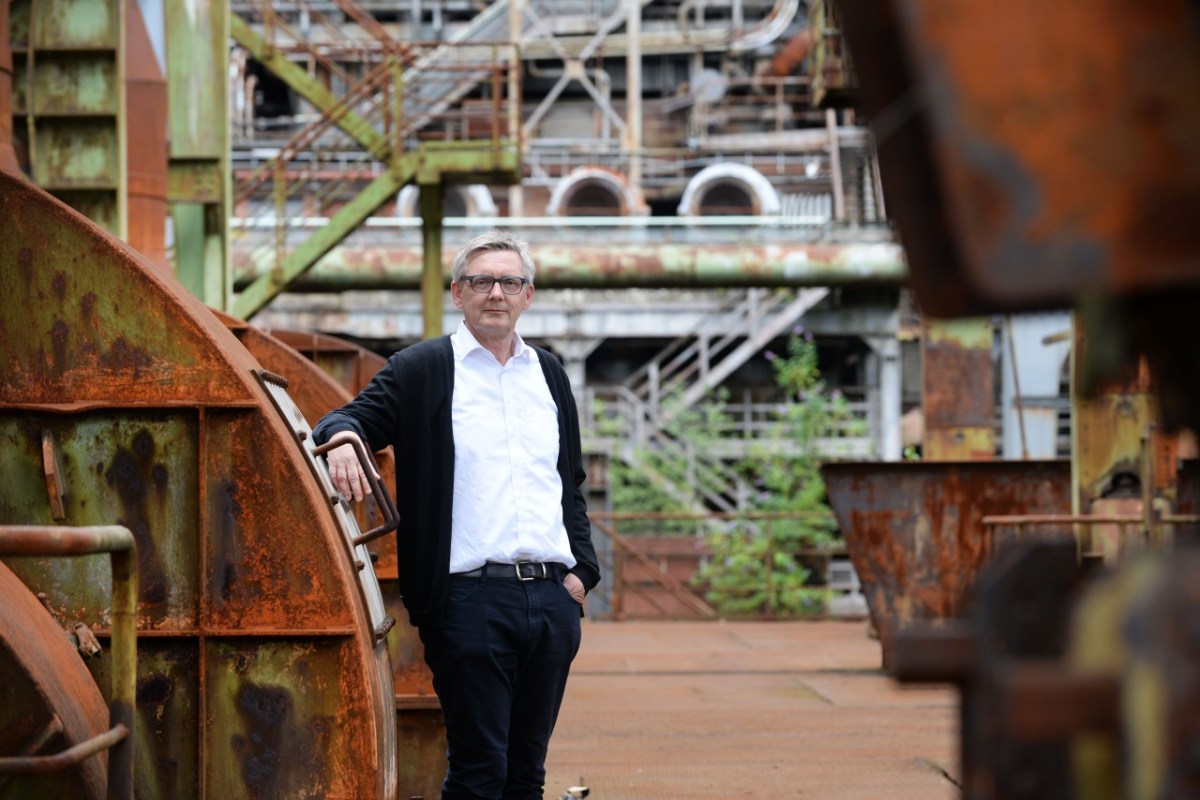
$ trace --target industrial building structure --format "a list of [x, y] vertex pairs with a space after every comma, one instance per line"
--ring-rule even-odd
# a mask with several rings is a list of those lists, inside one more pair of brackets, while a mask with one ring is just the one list
[[[451, 328], [444, 297], [446, 257], [473, 233], [499, 224], [528, 238], [539, 266], [538, 299], [522, 333], [561, 355], [588, 416], [616, 413], [622, 436], [588, 435], [594, 465], [676, 445], [663, 428], [669, 399], [693, 405], [723, 386], [747, 423], [703, 469], [717, 471], [742, 454], [778, 399], [761, 353], [801, 326], [816, 337], [827, 379], [850, 397], [864, 425], [821, 443], [837, 459], [824, 474], [889, 667], [908, 680], [956, 680], [963, 688], [963, 790], [971, 798], [1018, 796], [1023, 787], [1070, 787], [1081, 796], [1190, 796], [1193, 747], [1192, 556], [1127, 564], [1135, 551], [1169, 549], [1196, 537], [1194, 445], [1176, 430], [1200, 425], [1191, 368], [1197, 243], [1186, 210], [1196, 193], [1199, 38], [1184, 0], [1096, 15], [1085, 2], [1010, 4], [1006, 27], [962, 0], [647, 2], [641, 0], [196, 3], [185, 0], [0, 0], [0, 277], [5, 378], [0, 387], [0, 672], [21, 701], [0, 708], [0, 792], [205, 797], [432, 795], [441, 760], [437, 705], [412, 631], [401, 623], [390, 505], [353, 510], [333, 495], [307, 423], [363, 386], [372, 356]], [[720, 490], [673, 486], [701, 512], [740, 513], [746, 493], [733, 473]], [[902, 462], [902, 416], [920, 410], [922, 464]], [[871, 134], [849, 106], [858, 87]], [[82, 661], [98, 639], [112, 659]], [[600, 611], [617, 614], [615, 597], [595, 596]], [[626, 552], [613, 534], [610, 564]]]

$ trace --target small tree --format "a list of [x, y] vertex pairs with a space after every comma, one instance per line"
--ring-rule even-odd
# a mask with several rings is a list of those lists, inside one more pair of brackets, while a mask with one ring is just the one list
[[[824, 593], [808, 586], [810, 572], [802, 562], [802, 554], [831, 543], [836, 525], [824, 501], [825, 491], [820, 475], [819, 439], [848, 416], [847, 405], [837, 392], [827, 392], [818, 371], [816, 347], [810, 336], [798, 331], [788, 340], [786, 356], [765, 355], [774, 368], [776, 382], [787, 398], [774, 440], [788, 442], [785, 450], [759, 445], [732, 469], [755, 491], [746, 500], [747, 511], [789, 514], [788, 518], [707, 523], [704, 538], [713, 554], [693, 581], [704, 588], [706, 599], [724, 614], [766, 613], [776, 617], [816, 613], [824, 607]], [[727, 393], [720, 391], [687, 409], [668, 408], [665, 438], [677, 445], [670, 448], [642, 448], [636, 452], [637, 467], [615, 461], [610, 465], [613, 508], [624, 511], [667, 512], [694, 511], [694, 500], [678, 496], [669, 486], [693, 486], [701, 496], [705, 488], [714, 489], [696, 462], [715, 463], [714, 444], [738, 426], [726, 409]], [[696, 530], [693, 524], [669, 521], [632, 529], [636, 532], [684, 533]]]
[[760, 490], [752, 504], [755, 511], [789, 513], [789, 518], [763, 520], [757, 527], [739, 526], [707, 535], [713, 556], [695, 578], [708, 586], [707, 599], [724, 613], [764, 612], [773, 616], [803, 615], [819, 611], [824, 608], [825, 593], [808, 587], [810, 571], [801, 561], [802, 553], [830, 545], [837, 525], [825, 501], [825, 489], [820, 473], [819, 440], [849, 416], [846, 401], [837, 393], [828, 392], [820, 378], [816, 347], [810, 335], [797, 330], [788, 340], [786, 357], [767, 352], [766, 356], [774, 368], [776, 381], [788, 399], [775, 439], [789, 443], [785, 451], [759, 446], [741, 466], [747, 476]]

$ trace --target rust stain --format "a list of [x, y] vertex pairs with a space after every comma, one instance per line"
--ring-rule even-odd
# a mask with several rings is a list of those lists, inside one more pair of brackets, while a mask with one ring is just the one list
[[166, 602], [167, 592], [165, 571], [160, 561], [157, 544], [154, 538], [147, 506], [151, 484], [160, 498], [167, 485], [167, 471], [164, 465], [154, 463], [155, 443], [150, 431], [143, 429], [134, 435], [131, 448], [118, 448], [104, 474], [105, 481], [115, 489], [122, 505], [123, 517], [117, 521], [131, 530], [137, 541], [139, 580], [139, 593], [141, 602], [151, 613]]
[[69, 331], [67, 324], [61, 320], [56, 320], [50, 329], [50, 335], [53, 358], [54, 371], [60, 373], [66, 370], [69, 365], [67, 348]]
[[26, 284], [31, 283], [34, 275], [33, 266], [34, 254], [32, 249], [27, 247], [23, 247], [19, 249], [17, 259], [18, 267]]
[[67, 281], [65, 273], [60, 270], [54, 273], [51, 279], [51, 288], [56, 298], [60, 301], [65, 300], [66, 290], [66, 285]]
[[235, 734], [232, 740], [232, 750], [240, 759], [242, 779], [254, 797], [282, 797], [285, 757], [297, 757], [287, 734], [293, 731], [291, 696], [285, 691], [244, 683], [238, 690], [236, 700], [238, 711], [248, 731], [247, 735]]
[[136, 378], [144, 368], [149, 368], [153, 363], [153, 359], [145, 348], [138, 346], [132, 346], [122, 337], [118, 337], [106, 353], [101, 356], [100, 360], [102, 365], [111, 369], [124, 370], [132, 370]]

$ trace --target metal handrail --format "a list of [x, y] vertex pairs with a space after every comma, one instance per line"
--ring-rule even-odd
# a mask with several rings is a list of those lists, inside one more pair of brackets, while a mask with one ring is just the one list
[[378, 476], [378, 468], [373, 456], [358, 439], [341, 439], [318, 446], [312, 451], [314, 456], [324, 455], [337, 447], [348, 444], [354, 449], [383, 518], [382, 524], [353, 538], [352, 545], [356, 547], [373, 541], [398, 528], [399, 518], [397, 506]]
[[137, 556], [136, 543], [131, 531], [122, 525], [86, 526], [23, 526], [0, 526], [0, 555], [25, 556], [70, 556], [110, 553], [113, 587], [111, 620], [112, 684], [110, 707], [110, 730], [53, 755], [10, 758], [0, 758], [0, 773], [27, 773], [53, 771], [73, 765], [106, 748], [111, 748], [108, 760], [108, 800], [130, 800], [133, 796], [134, 741], [132, 736], [136, 698], [136, 619], [138, 596]]

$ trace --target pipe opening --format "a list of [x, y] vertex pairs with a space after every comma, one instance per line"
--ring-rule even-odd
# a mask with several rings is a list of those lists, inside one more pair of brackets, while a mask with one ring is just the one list
[[717, 183], [701, 194], [697, 204], [699, 215], [704, 216], [757, 215], [762, 210], [744, 184], [732, 182]]

